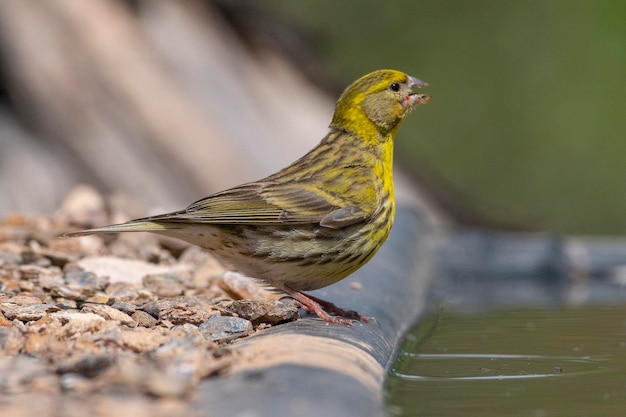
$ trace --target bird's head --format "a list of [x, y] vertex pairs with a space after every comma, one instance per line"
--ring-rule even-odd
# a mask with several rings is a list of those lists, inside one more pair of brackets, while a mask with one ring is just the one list
[[395, 70], [378, 70], [362, 77], [346, 88], [337, 102], [331, 125], [331, 128], [343, 129], [361, 135], [379, 135], [384, 139], [394, 134], [403, 118], [418, 105], [427, 103], [431, 97], [426, 94], [419, 94], [414, 90], [429, 85], [416, 78]]

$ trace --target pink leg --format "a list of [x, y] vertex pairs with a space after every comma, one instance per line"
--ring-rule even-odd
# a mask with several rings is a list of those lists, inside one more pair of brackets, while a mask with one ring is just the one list
[[[284, 288], [285, 292], [294, 298], [297, 302], [301, 304], [303, 308], [312, 313], [314, 313], [321, 319], [327, 322], [343, 324], [349, 326], [351, 326], [353, 320], [362, 321], [367, 323], [371, 320], [368, 317], [359, 315], [356, 311], [344, 310], [336, 306], [332, 303], [313, 296], [302, 294], [304, 293], [288, 288]], [[335, 314], [332, 316], [328, 313]]]

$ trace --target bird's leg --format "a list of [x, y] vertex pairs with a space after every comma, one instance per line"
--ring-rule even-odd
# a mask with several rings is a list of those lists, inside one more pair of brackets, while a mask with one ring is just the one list
[[358, 321], [362, 321], [369, 324], [370, 317], [360, 315], [359, 313], [353, 310], [345, 310], [337, 306], [331, 302], [316, 297], [309, 294], [307, 297], [312, 300], [321, 305], [326, 312], [336, 314], [334, 315], [352, 319]]
[[[332, 303], [304, 293], [288, 288], [284, 288], [285, 293], [286, 292], [296, 300], [306, 310], [317, 315], [321, 319], [327, 322], [343, 324], [349, 326], [351, 326], [353, 320], [369, 322], [369, 318], [358, 314], [357, 312], [344, 310], [336, 306]], [[328, 313], [336, 314], [332, 316]]]

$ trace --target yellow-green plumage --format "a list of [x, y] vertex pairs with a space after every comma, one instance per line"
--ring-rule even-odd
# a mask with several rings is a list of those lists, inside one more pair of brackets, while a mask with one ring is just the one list
[[395, 212], [392, 169], [394, 138], [402, 120], [417, 105], [428, 102], [429, 96], [412, 92], [414, 88], [424, 86], [422, 82], [399, 71], [380, 70], [362, 77], [347, 88], [338, 100], [329, 132], [318, 146], [288, 167], [264, 179], [220, 192], [198, 201], [181, 211], [69, 234], [75, 236], [88, 234], [133, 231], [148, 231], [178, 238], [208, 249], [220, 259], [246, 275], [262, 280], [276, 288], [287, 292], [323, 319], [338, 322], [347, 322], [319, 311], [317, 306], [307, 304], [310, 299], [299, 292], [324, 287], [344, 278], [365, 264], [376, 252], [388, 237]]

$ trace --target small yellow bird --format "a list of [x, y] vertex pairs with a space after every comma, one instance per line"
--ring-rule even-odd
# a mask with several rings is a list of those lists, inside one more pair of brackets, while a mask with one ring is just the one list
[[125, 223], [65, 234], [71, 236], [119, 232], [151, 232], [181, 239], [209, 250], [220, 260], [243, 273], [290, 295], [306, 309], [325, 321], [350, 325], [352, 320], [368, 321], [367, 317], [338, 308], [335, 304], [301, 293], [330, 285], [348, 276], [369, 261], [387, 239], [392, 226], [395, 210], [392, 169], [394, 139], [402, 120], [414, 108], [429, 101], [431, 96], [416, 93], [414, 89], [428, 85], [402, 72], [391, 70], [378, 70], [362, 77], [345, 89], [336, 105], [329, 132], [315, 148], [286, 168], [264, 179], [244, 184], [212, 195], [196, 202], [181, 211], [134, 220]]

